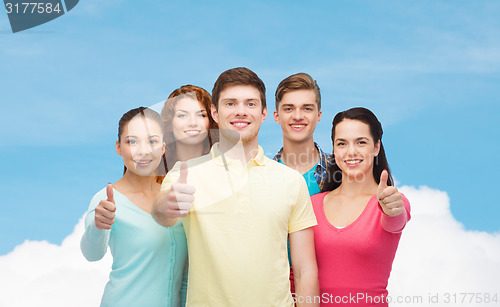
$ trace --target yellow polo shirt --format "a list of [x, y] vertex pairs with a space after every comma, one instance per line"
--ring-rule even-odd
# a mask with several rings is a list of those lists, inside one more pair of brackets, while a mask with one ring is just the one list
[[[188, 306], [239, 306], [293, 306], [289, 282], [289, 266], [287, 252], [287, 234], [317, 225], [305, 180], [300, 174], [284, 165], [265, 157], [261, 146], [255, 158], [250, 160], [245, 168], [239, 160], [231, 160], [222, 155], [216, 143], [208, 155], [188, 161], [188, 173], [187, 182], [195, 186], [196, 190], [193, 206], [187, 217], [182, 218], [188, 242], [189, 268], [188, 283]], [[162, 190], [167, 190], [179, 178], [179, 162], [167, 175], [162, 185]]]

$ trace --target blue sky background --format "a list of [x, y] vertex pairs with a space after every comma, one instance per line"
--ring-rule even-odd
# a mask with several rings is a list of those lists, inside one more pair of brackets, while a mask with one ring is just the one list
[[[448, 192], [453, 215], [466, 229], [493, 232], [500, 232], [500, 208], [494, 201], [499, 184], [500, 74], [500, 1], [272, 1], [235, 2], [231, 1], [190, 1], [178, 2], [156, 1], [82, 0], [71, 12], [51, 22], [23, 32], [12, 34], [5, 11], [0, 12], [0, 100], [2, 115], [0, 122], [0, 196], [0, 255], [6, 254], [25, 240], [45, 240], [58, 244], [69, 234], [86, 209], [92, 196], [109, 182], [117, 181], [122, 173], [122, 160], [114, 151], [118, 121], [123, 113], [134, 107], [152, 105], [165, 99], [173, 89], [191, 83], [210, 90], [221, 71], [243, 65], [255, 71], [266, 82], [269, 110], [274, 111], [274, 91], [280, 80], [295, 72], [307, 72], [317, 80], [322, 92], [323, 115], [314, 139], [331, 152], [330, 130], [332, 117], [338, 112], [354, 106], [368, 107], [377, 114], [385, 129], [383, 140], [394, 175], [401, 185], [427, 186]], [[260, 142], [268, 156], [274, 154], [282, 144], [280, 127], [269, 117], [261, 128]]]

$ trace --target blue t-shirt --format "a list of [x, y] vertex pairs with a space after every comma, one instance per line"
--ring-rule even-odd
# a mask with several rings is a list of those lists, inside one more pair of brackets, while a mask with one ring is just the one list
[[[316, 163], [310, 170], [303, 174], [303, 176], [306, 182], [310, 196], [320, 193], [321, 191], [314, 175], [314, 173], [318, 165], [318, 163]], [[281, 158], [277, 161], [279, 161], [279, 163], [284, 164], [284, 163]]]

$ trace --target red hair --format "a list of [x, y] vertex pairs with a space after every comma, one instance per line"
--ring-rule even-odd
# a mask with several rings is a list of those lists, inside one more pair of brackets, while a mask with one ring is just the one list
[[195, 99], [202, 104], [206, 111], [209, 120], [208, 135], [207, 139], [204, 142], [204, 150], [203, 154], [207, 154], [210, 150], [212, 144], [216, 142], [217, 137], [216, 133], [212, 136], [210, 132], [219, 127], [212, 117], [211, 112], [212, 99], [209, 93], [204, 89], [200, 87], [192, 85], [184, 85], [179, 88], [174, 90], [167, 99], [161, 112], [161, 118], [163, 126], [164, 137], [164, 141], [166, 145], [165, 150], [165, 154], [166, 158], [163, 164], [158, 167], [156, 181], [161, 183], [168, 170], [170, 170], [177, 161], [176, 156], [176, 142], [172, 142], [175, 138], [172, 131], [172, 123], [175, 113], [175, 108], [179, 100], [189, 97]]

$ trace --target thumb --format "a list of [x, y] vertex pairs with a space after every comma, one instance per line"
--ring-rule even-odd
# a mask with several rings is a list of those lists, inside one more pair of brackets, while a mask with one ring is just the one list
[[113, 187], [111, 183], [108, 183], [106, 190], [107, 198], [108, 201], [114, 203], [115, 203], [113, 196]]
[[379, 187], [378, 185], [378, 190], [377, 194], [378, 193], [380, 197], [380, 195], [388, 186], [387, 187], [388, 174], [387, 170], [384, 169], [381, 174], [380, 178]]
[[186, 162], [181, 162], [180, 167], [180, 176], [178, 180], [179, 184], [180, 183], [186, 184], [187, 183], [188, 167]]

